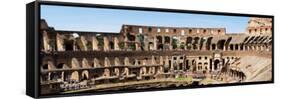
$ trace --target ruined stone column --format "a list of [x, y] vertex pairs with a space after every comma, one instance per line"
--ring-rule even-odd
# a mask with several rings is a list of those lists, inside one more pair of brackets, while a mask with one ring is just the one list
[[80, 42], [83, 44], [79, 44], [81, 49], [84, 51], [87, 51], [88, 49], [87, 44], [88, 42], [84, 36], [81, 36], [80, 38]]
[[57, 44], [56, 43], [57, 47], [57, 51], [65, 51], [64, 45], [64, 41], [60, 34], [58, 32], [56, 36]]
[[119, 45], [119, 41], [117, 37], [114, 37], [114, 50], [118, 50], [119, 52], [120, 48]]
[[98, 43], [99, 43], [95, 36], [93, 36], [92, 39], [92, 50], [95, 50], [93, 51], [98, 50], [99, 50]]
[[74, 68], [75, 69], [80, 67], [79, 61], [75, 58], [72, 58], [71, 64], [72, 68]]
[[43, 31], [43, 39], [44, 51], [50, 51], [51, 49], [51, 45], [50, 47], [49, 41], [50, 41], [48, 37], [48, 33], [45, 31]]

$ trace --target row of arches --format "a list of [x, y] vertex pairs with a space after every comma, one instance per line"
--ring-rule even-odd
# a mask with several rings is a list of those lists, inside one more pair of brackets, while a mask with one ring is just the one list
[[[141, 40], [137, 40], [138, 37], [120, 37], [116, 36], [112, 37], [104, 36], [99, 35], [99, 36], [86, 37], [82, 35], [81, 36], [77, 36], [62, 34], [57, 34], [55, 40], [48, 38], [48, 34], [44, 32], [43, 39], [44, 50], [47, 51], [56, 48], [57, 51], [88, 51], [92, 50], [111, 51], [125, 50], [129, 49], [134, 50], [171, 50], [175, 49], [190, 50], [228, 50], [243, 49], [243, 47], [250, 46], [265, 45], [269, 46], [272, 42], [272, 36], [250, 36], [244, 37], [242, 34], [241, 37], [237, 37], [233, 38], [235, 36], [226, 36], [221, 38], [213, 37], [193, 37], [189, 36], [185, 37], [156, 35], [155, 37], [141, 37]], [[240, 38], [241, 40], [236, 41]], [[134, 34], [130, 36], [135, 36]]]

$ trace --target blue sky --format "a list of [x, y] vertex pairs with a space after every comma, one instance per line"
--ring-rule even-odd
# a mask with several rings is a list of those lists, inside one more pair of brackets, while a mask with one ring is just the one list
[[245, 31], [249, 17], [227, 16], [212, 15], [194, 14], [179, 13], [161, 12], [146, 11], [126, 10], [106, 9], [96, 8], [74, 7], [63, 6], [45, 5], [41, 5], [41, 19], [45, 19], [47, 21], [48, 25], [53, 27], [58, 30], [64, 30], [85, 31], [108, 32], [119, 32], [121, 28], [122, 24], [148, 25], [157, 26], [181, 27], [203, 27], [210, 28], [221, 27], [226, 28], [227, 33], [240, 33]]

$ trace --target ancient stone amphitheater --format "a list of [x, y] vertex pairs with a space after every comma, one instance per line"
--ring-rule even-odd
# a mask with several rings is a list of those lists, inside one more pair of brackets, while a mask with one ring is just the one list
[[41, 90], [41, 94], [69, 93], [114, 90], [139, 89], [152, 88], [175, 87], [179, 86], [183, 87], [200, 86], [216, 84], [241, 83], [249, 82], [272, 81], [272, 19], [266, 18], [250, 18], [248, 25], [244, 33], [226, 33], [226, 28], [203, 28], [181, 27], [148, 26], [132, 25], [123, 25], [119, 33], [93, 32], [71, 31], [56, 30], [48, 25], [45, 20], [41, 20], [41, 42], [40, 63], [41, 70], [40, 74]]

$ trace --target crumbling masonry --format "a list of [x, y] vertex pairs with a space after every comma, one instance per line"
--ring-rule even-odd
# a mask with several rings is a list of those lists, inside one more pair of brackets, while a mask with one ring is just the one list
[[[268, 18], [250, 18], [247, 29], [245, 33], [226, 33], [226, 28], [204, 28], [148, 26], [132, 25], [123, 25], [119, 33], [91, 32], [67, 31], [56, 30], [48, 26], [45, 20], [41, 20], [41, 61], [40, 65], [41, 69], [41, 93], [44, 94], [60, 93], [67, 92], [72, 90], [81, 91], [81, 89], [90, 90], [109, 90], [127, 88], [144, 88], [157, 87], [155, 88], [168, 87], [173, 85], [180, 86], [187, 86], [199, 81], [198, 85], [245, 82], [262, 81], [268, 81], [272, 79], [272, 20]], [[162, 83], [167, 81], [171, 83]]]

